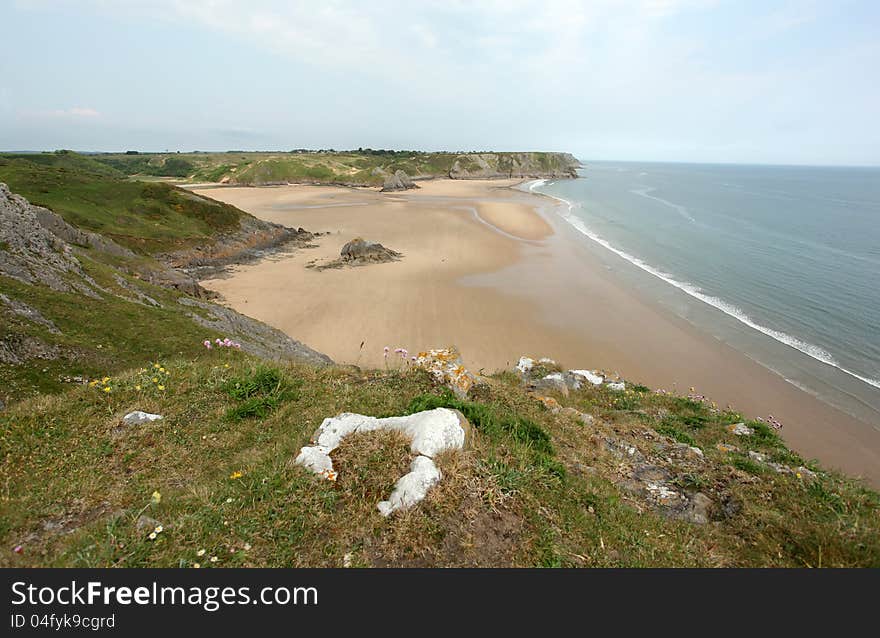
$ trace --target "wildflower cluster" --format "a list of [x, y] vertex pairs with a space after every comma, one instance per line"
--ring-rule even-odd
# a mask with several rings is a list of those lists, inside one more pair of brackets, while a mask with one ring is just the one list
[[139, 391], [143, 391], [152, 388], [161, 392], [165, 391], [170, 376], [170, 372], [161, 363], [154, 363], [148, 368], [139, 370], [139, 375], [135, 382], [134, 390]]
[[[403, 361], [408, 364], [412, 364], [418, 359], [414, 356], [410, 356], [407, 349], [398, 347], [393, 350], [394, 354], [398, 356]], [[388, 359], [391, 353], [391, 349], [389, 346], [385, 346], [383, 350], [383, 355], [384, 356], [386, 368], [388, 364]]]
[[112, 392], [112, 388], [110, 384], [111, 378], [112, 377], [106, 376], [99, 380], [95, 379], [89, 382], [89, 387], [96, 388], [100, 388], [102, 392], [108, 394]]
[[239, 349], [241, 348], [241, 344], [230, 339], [227, 337], [222, 340], [218, 338], [214, 340], [213, 345], [210, 339], [203, 340], [204, 347], [209, 350], [213, 349], [215, 346], [219, 348], [230, 348]]
[[761, 417], [756, 417], [756, 421], [763, 423], [765, 422], [775, 429], [782, 429], [783, 426], [781, 422], [771, 414], [765, 419]]

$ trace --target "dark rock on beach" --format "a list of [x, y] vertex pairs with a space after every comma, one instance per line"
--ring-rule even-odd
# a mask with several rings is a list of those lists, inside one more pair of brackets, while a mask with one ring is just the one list
[[385, 192], [398, 191], [418, 188], [414, 181], [402, 170], [397, 170], [394, 174], [386, 177], [382, 188], [380, 192]]

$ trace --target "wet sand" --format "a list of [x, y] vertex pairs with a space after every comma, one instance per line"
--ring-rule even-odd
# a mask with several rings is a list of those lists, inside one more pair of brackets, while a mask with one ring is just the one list
[[[316, 239], [317, 247], [235, 268], [230, 277], [205, 281], [203, 285], [222, 294], [227, 304], [280, 329], [339, 362], [368, 366], [384, 366], [383, 346], [407, 348], [410, 352], [450, 345], [459, 347], [470, 369], [491, 371], [512, 366], [520, 355], [552, 357], [569, 368], [600, 368], [647, 385], [686, 393], [692, 386], [722, 406], [729, 403], [750, 416], [776, 415], [785, 425], [782, 435], [797, 452], [880, 485], [880, 431], [825, 404], [735, 350], [664, 309], [641, 299], [603, 266], [581, 238], [553, 212], [554, 200], [509, 188], [515, 181], [471, 181], [435, 180], [414, 191], [381, 194], [371, 189], [306, 186], [201, 189], [200, 193], [235, 205], [263, 219], [327, 234]], [[351, 268], [317, 271], [305, 265], [336, 258], [343, 244], [358, 235], [404, 254], [401, 261]]]

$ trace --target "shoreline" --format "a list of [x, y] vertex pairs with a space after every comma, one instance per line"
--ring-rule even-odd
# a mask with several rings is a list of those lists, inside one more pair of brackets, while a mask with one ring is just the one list
[[[569, 368], [605, 368], [634, 381], [686, 394], [691, 385], [721, 406], [729, 402], [749, 417], [775, 414], [785, 425], [781, 433], [788, 444], [807, 458], [817, 458], [824, 464], [880, 485], [880, 432], [810, 395], [723, 342], [628, 289], [574, 235], [579, 232], [554, 211], [555, 197], [520, 188], [527, 180], [423, 181], [419, 190], [388, 193], [332, 186], [232, 187], [193, 190], [231, 203], [265, 220], [328, 234], [316, 239], [317, 246], [253, 264], [236, 266], [222, 279], [203, 280], [202, 285], [222, 295], [226, 303], [281, 330], [342, 363], [382, 368], [384, 345], [415, 351], [456, 344], [472, 370], [510, 369], [520, 355], [552, 357]], [[314, 273], [303, 267], [306, 261], [337, 256], [342, 243], [359, 235], [405, 254], [400, 262]]]

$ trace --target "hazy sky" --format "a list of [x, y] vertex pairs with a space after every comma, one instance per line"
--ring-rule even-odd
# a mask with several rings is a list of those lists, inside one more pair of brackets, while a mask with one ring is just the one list
[[880, 5], [879, 1], [613, 0], [554, 1], [498, 0], [331, 1], [239, 0], [0, 0], [0, 149], [163, 150], [289, 149], [298, 147], [535, 150], [567, 150], [585, 159], [841, 164], [880, 164]]

